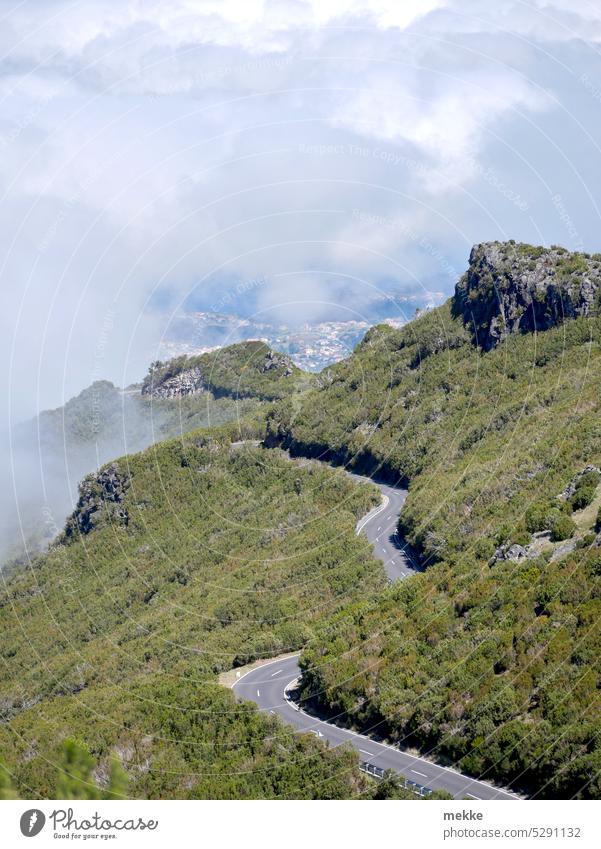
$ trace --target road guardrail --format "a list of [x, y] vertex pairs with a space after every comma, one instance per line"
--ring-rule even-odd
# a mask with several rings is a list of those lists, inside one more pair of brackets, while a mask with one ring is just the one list
[[[433, 793], [433, 790], [427, 786], [421, 785], [400, 775], [400, 782], [402, 786], [419, 796], [424, 797]], [[361, 761], [359, 766], [362, 771], [376, 778], [381, 779], [384, 777], [385, 773], [384, 769], [374, 764], [365, 761]]]

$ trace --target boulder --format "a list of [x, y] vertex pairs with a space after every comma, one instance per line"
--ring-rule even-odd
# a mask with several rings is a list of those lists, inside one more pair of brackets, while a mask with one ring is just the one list
[[527, 558], [528, 556], [528, 550], [519, 544], [505, 544], [497, 548], [492, 558], [492, 562], [503, 561], [512, 561], [517, 562]]

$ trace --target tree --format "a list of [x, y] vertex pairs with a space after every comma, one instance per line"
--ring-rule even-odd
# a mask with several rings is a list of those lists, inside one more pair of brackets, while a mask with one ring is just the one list
[[454, 798], [452, 794], [446, 790], [440, 789], [436, 789], [432, 793], [425, 798], [428, 800], [451, 800]]
[[525, 517], [525, 522], [527, 530], [531, 533], [535, 533], [545, 529], [545, 525], [547, 512], [544, 505], [538, 503], [530, 506], [526, 512]]
[[59, 771], [56, 786], [58, 799], [99, 799], [101, 795], [100, 788], [93, 782], [92, 773], [95, 766], [95, 760], [85, 748], [72, 739], [67, 739], [63, 744], [57, 766]]
[[112, 757], [110, 762], [109, 783], [105, 794], [105, 798], [110, 799], [115, 799], [119, 798], [124, 799], [128, 798], [128, 790], [129, 780], [128, 776], [117, 757]]

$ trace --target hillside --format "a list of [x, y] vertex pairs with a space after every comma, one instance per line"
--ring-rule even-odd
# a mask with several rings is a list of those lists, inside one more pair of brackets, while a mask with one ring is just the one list
[[142, 394], [158, 398], [195, 395], [210, 392], [216, 397], [247, 398], [258, 398], [262, 400], [272, 400], [293, 394], [311, 381], [310, 376], [305, 374], [285, 355], [274, 351], [261, 341], [248, 341], [197, 356], [182, 356], [163, 363], [159, 361], [152, 364], [142, 384]]
[[[108, 381], [97, 381], [58, 409], [42, 412], [33, 420], [18, 426], [14, 431], [10, 453], [14, 461], [17, 510], [12, 493], [3, 507], [0, 523], [0, 560], [11, 558], [24, 559], [21, 525], [29, 552], [37, 553], [51, 540], [71, 508], [79, 480], [86, 474], [114, 457], [141, 450], [153, 443], [202, 427], [213, 427], [246, 417], [267, 401], [296, 391], [307, 378], [283, 356], [275, 353], [261, 343], [248, 342], [231, 346], [197, 358], [181, 358], [153, 365], [142, 384], [121, 390]], [[191, 382], [189, 374], [206, 376]]]
[[[601, 554], [596, 517], [599, 504], [601, 337], [595, 260], [583, 255], [498, 243], [475, 248], [467, 275], [459, 282], [454, 299], [398, 331], [380, 326], [370, 331], [353, 356], [319, 375], [319, 385], [293, 407], [281, 403], [269, 415], [267, 441], [301, 455], [318, 456], [409, 483], [409, 494], [401, 519], [401, 531], [420, 554], [427, 571], [323, 624], [323, 633], [304, 654], [305, 686], [327, 709], [345, 710], [351, 722], [385, 731], [394, 740], [419, 746], [476, 774], [485, 774], [542, 796], [600, 796], [599, 618], [601, 614]], [[548, 278], [549, 291], [531, 283], [530, 262], [553, 265], [558, 261], [573, 270], [558, 290], [555, 275]], [[536, 334], [530, 330], [541, 303], [555, 303], [558, 296], [565, 307]], [[494, 343], [481, 346], [485, 298], [490, 318], [496, 316]], [[507, 302], [524, 304], [519, 323], [508, 314]], [[464, 309], [467, 279], [478, 313]], [[481, 274], [482, 256], [488, 257], [491, 280]], [[587, 291], [591, 296], [575, 307], [577, 291]]]
[[[153, 364], [134, 403], [163, 411], [181, 433], [197, 422], [202, 406], [224, 404], [222, 427], [196, 431], [112, 462], [82, 481], [76, 508], [50, 552], [6, 583], [0, 609], [5, 671], [0, 690], [0, 755], [9, 763], [19, 794], [58, 793], [57, 763], [83, 756], [92, 787], [108, 795], [127, 778], [130, 793], [141, 797], [272, 796], [352, 796], [367, 792], [352, 757], [300, 737], [216, 687], [217, 674], [259, 658], [302, 648], [302, 694], [323, 712], [339, 713], [346, 722], [539, 798], [601, 798], [600, 694], [601, 538], [601, 325], [598, 257], [511, 243], [476, 245], [452, 299], [400, 329], [374, 326], [348, 359], [309, 377], [261, 343], [247, 343], [200, 357]], [[354, 534], [355, 520], [378, 500], [374, 488], [356, 486], [340, 471], [310, 462], [292, 463], [281, 449], [299, 457], [325, 460], [410, 487], [398, 528], [425, 570], [390, 587], [366, 540]], [[74, 416], [74, 439], [90, 440], [85, 420]], [[265, 449], [239, 443], [263, 435]], [[245, 418], [237, 418], [239, 398], [250, 405]]]
[[363, 791], [355, 757], [343, 752], [328, 752], [316, 738], [300, 738], [271, 718], [259, 715], [251, 704], [237, 705], [231, 693], [217, 685], [216, 674], [255, 659], [297, 649], [309, 640], [318, 621], [366, 593], [373, 594], [384, 585], [383, 571], [372, 559], [367, 541], [354, 535], [355, 522], [378, 500], [375, 488], [353, 484], [344, 474], [320, 466], [300, 467], [279, 455], [243, 445], [229, 445], [236, 430], [196, 431], [184, 440], [169, 441], [116, 461], [82, 482], [80, 501], [63, 537], [32, 568], [14, 575], [3, 587], [0, 602], [3, 672], [0, 688], [0, 759], [6, 763], [20, 796], [56, 796], [60, 772], [73, 739], [95, 766], [90, 782], [106, 790], [112, 757], [127, 774], [130, 795], [146, 797], [347, 797]]

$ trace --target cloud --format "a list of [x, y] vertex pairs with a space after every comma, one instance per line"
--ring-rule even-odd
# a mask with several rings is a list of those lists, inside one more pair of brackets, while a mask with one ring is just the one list
[[[320, 315], [319, 301], [355, 297], [361, 285], [407, 292], [450, 291], [474, 241], [496, 237], [597, 245], [598, 88], [595, 84], [601, 16], [594, 4], [562, 2], [423, 0], [403, 3], [361, 0], [241, 2], [92, 2], [77, 4], [47, 0], [8, 9], [0, 35], [0, 194], [0, 284], [4, 292], [0, 331], [3, 359], [11, 365], [0, 378], [0, 396], [11, 401], [2, 418], [24, 418], [40, 407], [57, 406], [100, 375], [120, 384], [141, 376], [170, 317], [149, 308], [162, 299], [174, 310], [192, 295], [260, 277], [268, 281], [261, 294], [266, 305], [287, 303], [297, 316], [299, 292], [310, 293], [307, 317]], [[98, 354], [106, 316], [114, 316], [108, 342]], [[563, 216], [548, 199], [561, 194]]]

